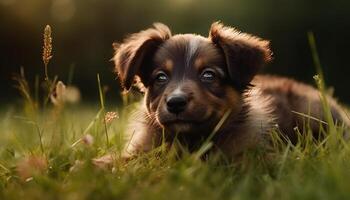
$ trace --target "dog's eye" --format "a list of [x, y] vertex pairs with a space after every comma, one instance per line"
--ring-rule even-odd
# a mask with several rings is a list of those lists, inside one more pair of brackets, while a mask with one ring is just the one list
[[157, 83], [166, 83], [168, 80], [168, 76], [163, 72], [159, 72], [156, 76], [155, 80], [156, 80]]
[[216, 74], [214, 70], [212, 69], [205, 69], [202, 73], [200, 78], [202, 78], [200, 79], [204, 82], [211, 82], [215, 80], [216, 76]]

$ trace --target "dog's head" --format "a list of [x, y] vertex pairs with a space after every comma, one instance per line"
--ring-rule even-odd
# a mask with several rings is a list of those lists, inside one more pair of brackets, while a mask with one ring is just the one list
[[155, 117], [157, 122], [166, 129], [176, 132], [187, 132], [206, 131], [210, 132], [213, 127], [223, 116], [226, 111], [230, 109], [234, 113], [239, 112], [242, 106], [242, 92], [248, 87], [251, 80], [262, 66], [271, 59], [271, 53], [269, 49], [269, 42], [248, 34], [239, 32], [235, 29], [224, 26], [216, 21], [210, 28], [209, 38], [193, 34], [180, 34], [172, 36], [168, 27], [158, 23], [152, 28], [131, 35], [121, 44], [117, 46], [114, 60], [118, 74], [123, 87], [127, 90], [134, 84], [135, 77], [139, 77], [146, 90], [145, 101], [149, 114]]

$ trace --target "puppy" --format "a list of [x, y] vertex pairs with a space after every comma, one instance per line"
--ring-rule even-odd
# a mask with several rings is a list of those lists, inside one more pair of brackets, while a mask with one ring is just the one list
[[[163, 137], [166, 141], [171, 143], [175, 138], [191, 150], [196, 149], [204, 140], [210, 136], [216, 150], [223, 152], [228, 158], [232, 158], [249, 148], [268, 143], [269, 136], [272, 130], [277, 128], [279, 132], [290, 139], [293, 143], [297, 142], [297, 135], [294, 128], [298, 127], [302, 131], [306, 115], [311, 117], [310, 126], [316, 138], [319, 133], [320, 121], [313, 118], [325, 120], [318, 91], [312, 87], [290, 79], [273, 76], [256, 75], [261, 68], [271, 60], [272, 53], [269, 47], [269, 42], [258, 37], [241, 32], [217, 22], [212, 24], [208, 37], [204, 37], [194, 34], [182, 34], [172, 35], [168, 27], [164, 24], [156, 23], [154, 27], [131, 35], [115, 48], [114, 62], [117, 73], [123, 87], [128, 90], [139, 80], [136, 85], [145, 91], [143, 103], [130, 120], [129, 137], [124, 153], [124, 157], [129, 157], [141, 152], [146, 152], [159, 145]], [[349, 125], [349, 121], [344, 112], [333, 98], [327, 97], [333, 119], [339, 124]], [[297, 113], [305, 113], [304, 117]]]

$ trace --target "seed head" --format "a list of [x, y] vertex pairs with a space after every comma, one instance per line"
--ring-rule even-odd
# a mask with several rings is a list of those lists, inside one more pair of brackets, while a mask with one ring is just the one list
[[106, 123], [110, 123], [115, 119], [117, 118], [118, 120], [119, 117], [117, 112], [107, 112], [105, 115], [105, 121]]
[[89, 134], [87, 134], [82, 138], [82, 142], [86, 145], [91, 146], [93, 144], [94, 140], [93, 136]]
[[45, 66], [45, 78], [48, 79], [47, 71], [47, 67], [49, 62], [52, 57], [52, 39], [51, 32], [52, 34], [51, 27], [48, 25], [47, 25], [44, 30], [44, 35], [43, 43], [44, 41], [43, 50], [43, 54], [42, 58]]

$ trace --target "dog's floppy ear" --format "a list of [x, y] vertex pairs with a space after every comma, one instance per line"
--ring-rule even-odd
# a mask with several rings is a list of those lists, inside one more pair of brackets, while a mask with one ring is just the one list
[[272, 53], [269, 48], [269, 41], [263, 40], [262, 39], [239, 31], [233, 28], [225, 26], [219, 22], [214, 22], [211, 26], [209, 37], [215, 45], [222, 49], [225, 57], [229, 75], [232, 81], [235, 85], [241, 89], [245, 89], [256, 74], [262, 66], [266, 63], [271, 60]]
[[171, 33], [169, 29], [166, 25], [159, 23], [155, 23], [152, 28], [133, 34], [126, 38], [122, 44], [114, 44], [115, 55], [114, 55], [113, 59], [115, 63], [115, 69], [118, 74], [118, 76], [124, 89], [129, 90], [133, 84], [136, 76], [140, 77], [142, 83], [146, 85], [147, 80], [146, 76], [149, 73], [151, 60], [153, 55], [159, 46], [163, 42], [171, 37]]

